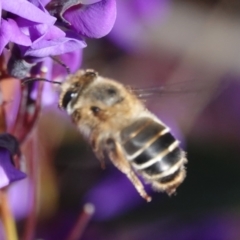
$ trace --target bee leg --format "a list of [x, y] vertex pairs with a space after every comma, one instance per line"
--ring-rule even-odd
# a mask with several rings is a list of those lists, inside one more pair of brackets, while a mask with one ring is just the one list
[[143, 185], [132, 169], [130, 164], [129, 163], [125, 158], [120, 145], [112, 139], [108, 139], [105, 147], [107, 151], [109, 157], [112, 162], [115, 166], [117, 168], [128, 177], [128, 178], [132, 183], [140, 195], [142, 197], [148, 202], [152, 201], [151, 200], [151, 198], [146, 192]]
[[104, 169], [105, 169], [104, 153], [103, 152], [102, 140], [99, 138], [96, 137], [99, 135], [95, 134], [91, 137], [90, 143], [95, 154], [97, 158], [100, 162], [101, 168]]
[[102, 151], [94, 151], [95, 154], [100, 163], [101, 168], [104, 169], [106, 168], [105, 165], [104, 155], [103, 155]]

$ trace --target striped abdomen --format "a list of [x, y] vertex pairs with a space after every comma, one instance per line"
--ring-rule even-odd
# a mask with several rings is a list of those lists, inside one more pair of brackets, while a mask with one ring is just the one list
[[122, 145], [128, 161], [130, 161], [134, 169], [143, 175], [146, 180], [150, 181], [155, 189], [165, 191], [169, 194], [172, 194], [180, 183], [185, 179], [185, 173], [184, 164], [186, 161], [185, 154], [179, 146], [179, 142], [172, 135], [167, 127], [149, 118], [142, 118], [121, 131], [121, 137]]

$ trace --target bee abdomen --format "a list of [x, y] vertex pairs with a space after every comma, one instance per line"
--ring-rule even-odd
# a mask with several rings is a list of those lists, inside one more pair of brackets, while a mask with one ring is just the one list
[[161, 183], [171, 182], [177, 177], [185, 162], [185, 154], [179, 146], [179, 143], [172, 135], [167, 127], [155, 121], [150, 118], [142, 118], [132, 124], [126, 128], [122, 130], [121, 135], [122, 144], [126, 154], [127, 158], [131, 163], [135, 170], [144, 174], [145, 178], [160, 182]]

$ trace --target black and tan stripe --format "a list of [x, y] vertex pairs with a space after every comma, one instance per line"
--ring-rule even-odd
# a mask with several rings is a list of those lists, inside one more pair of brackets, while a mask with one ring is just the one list
[[181, 161], [182, 157], [182, 151], [179, 147], [179, 142], [173, 137], [168, 128], [161, 124], [156, 122], [149, 118], [142, 118], [123, 130], [121, 134], [121, 138], [123, 145], [125, 151], [128, 159], [136, 170], [145, 172], [143, 173], [152, 177], [155, 175], [158, 176], [162, 173], [170, 169]]

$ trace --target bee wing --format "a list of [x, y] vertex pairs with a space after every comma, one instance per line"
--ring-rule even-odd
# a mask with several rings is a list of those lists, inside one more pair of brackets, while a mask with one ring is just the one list
[[212, 99], [216, 98], [219, 95], [226, 85], [226, 82], [212, 81], [202, 81], [190, 80], [188, 81], [176, 82], [154, 87], [140, 88], [136, 88], [132, 89], [133, 93], [139, 97], [139, 99], [146, 103], [149, 109], [153, 112], [165, 122], [172, 128], [174, 124], [178, 124], [182, 130], [186, 133], [190, 131], [194, 123], [197, 118]]
[[140, 99], [144, 99], [156, 97], [168, 96], [187, 94], [206, 92], [211, 91], [209, 92], [214, 92], [214, 90], [217, 94], [225, 85], [226, 84], [221, 84], [214, 82], [207, 81], [203, 81], [189, 80], [190, 81], [186, 81], [169, 83], [163, 85], [150, 87], [142, 88], [132, 88], [132, 90]]

